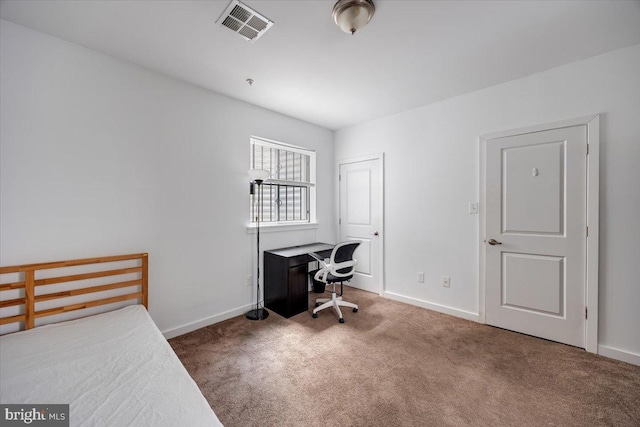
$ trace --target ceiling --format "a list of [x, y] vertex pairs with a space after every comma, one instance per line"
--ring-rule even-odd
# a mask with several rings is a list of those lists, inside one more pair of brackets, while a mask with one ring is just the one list
[[[291, 1], [243, 0], [246, 4], [273, 21], [275, 25], [253, 44], [215, 23], [230, 1], [7, 1], [0, 3], [0, 18], [127, 60], [190, 83], [324, 127], [335, 130], [511, 80], [613, 50], [640, 43], [640, 1], [411, 1], [375, 0], [376, 13], [369, 25], [353, 36], [340, 31], [331, 18], [333, 1]], [[247, 77], [256, 81], [251, 88], [246, 82]]]

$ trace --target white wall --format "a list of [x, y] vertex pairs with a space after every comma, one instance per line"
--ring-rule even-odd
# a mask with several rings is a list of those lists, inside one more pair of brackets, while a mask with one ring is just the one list
[[[247, 274], [253, 274], [253, 235], [246, 233], [248, 140], [251, 134], [317, 149], [318, 153], [318, 229], [263, 234], [264, 249], [308, 242], [335, 240], [333, 182], [334, 160], [380, 152], [386, 152], [386, 292], [449, 308], [467, 318], [478, 312], [478, 216], [466, 214], [468, 202], [478, 200], [478, 135], [601, 112], [600, 346], [605, 350], [621, 350], [640, 358], [640, 214], [640, 78], [640, 45], [336, 132], [334, 153], [331, 132], [167, 77], [5, 21], [0, 21], [0, 265], [145, 251], [150, 252], [150, 312], [162, 330], [170, 330], [208, 318], [239, 312], [252, 302], [254, 290], [245, 284]], [[439, 285], [442, 274], [453, 277], [449, 290]], [[417, 271], [426, 272], [426, 284], [415, 283]]]
[[161, 330], [166, 331], [207, 318], [243, 312], [255, 298], [253, 288], [246, 286], [247, 275], [253, 274], [254, 235], [247, 234], [249, 145], [250, 134], [317, 149], [318, 229], [265, 234], [264, 248], [318, 241], [334, 241], [333, 185], [333, 132], [181, 82], [85, 48], [1, 20], [0, 71], [0, 162], [0, 265], [5, 265], [147, 251], [150, 258], [150, 312]]
[[[610, 355], [624, 356], [619, 349], [637, 363], [640, 357], [640, 202], [640, 44], [579, 62], [336, 132], [335, 159], [355, 157], [371, 153], [385, 152], [385, 169], [386, 291], [393, 296], [407, 297], [422, 305], [433, 304], [448, 307], [464, 317], [478, 313], [478, 216], [467, 214], [468, 203], [479, 200], [478, 165], [478, 137], [483, 134], [601, 113], [600, 285], [599, 340], [601, 348]], [[442, 274], [451, 276], [451, 289], [443, 288], [440, 283]], [[426, 272], [426, 284], [416, 283], [417, 271]]]

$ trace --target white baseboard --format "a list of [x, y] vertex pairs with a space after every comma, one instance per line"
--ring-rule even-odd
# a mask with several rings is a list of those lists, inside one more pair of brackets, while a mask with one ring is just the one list
[[161, 332], [167, 340], [196, 330], [240, 315], [245, 313], [255, 306], [255, 304], [248, 304], [248, 305], [240, 307], [215, 315], [171, 329]]
[[402, 295], [387, 291], [383, 293], [383, 297], [402, 302], [412, 305], [432, 310], [434, 311], [477, 322], [479, 321], [479, 315], [475, 313], [430, 302]]
[[637, 354], [614, 348], [603, 345], [598, 345], [598, 354], [607, 357], [626, 362], [635, 365], [640, 366], [640, 354]]

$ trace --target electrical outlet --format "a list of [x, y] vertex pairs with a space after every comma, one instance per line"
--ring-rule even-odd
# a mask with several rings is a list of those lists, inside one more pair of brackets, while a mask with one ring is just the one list
[[417, 281], [420, 283], [424, 283], [425, 278], [424, 273], [425, 272], [418, 272], [417, 275]]
[[247, 278], [246, 285], [248, 286], [252, 286], [253, 284], [253, 277], [252, 275], [248, 275]]
[[468, 209], [468, 213], [471, 214], [478, 214], [478, 210], [479, 206], [477, 202], [471, 202], [473, 203], [469, 203]]
[[450, 282], [451, 280], [449, 276], [442, 276], [442, 286], [448, 288], [450, 287]]

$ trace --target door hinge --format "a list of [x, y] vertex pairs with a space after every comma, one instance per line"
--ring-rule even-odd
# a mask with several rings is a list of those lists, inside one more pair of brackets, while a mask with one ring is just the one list
[[586, 230], [586, 237], [590, 236], [589, 235], [589, 230], [587, 225]]
[[341, 174], [339, 174], [339, 181], [341, 181]]
[[588, 319], [588, 309], [589, 308], [585, 307], [585, 319]]
[[589, 144], [586, 144], [586, 155], [589, 155]]
[[341, 218], [339, 218], [339, 225], [341, 225]]

